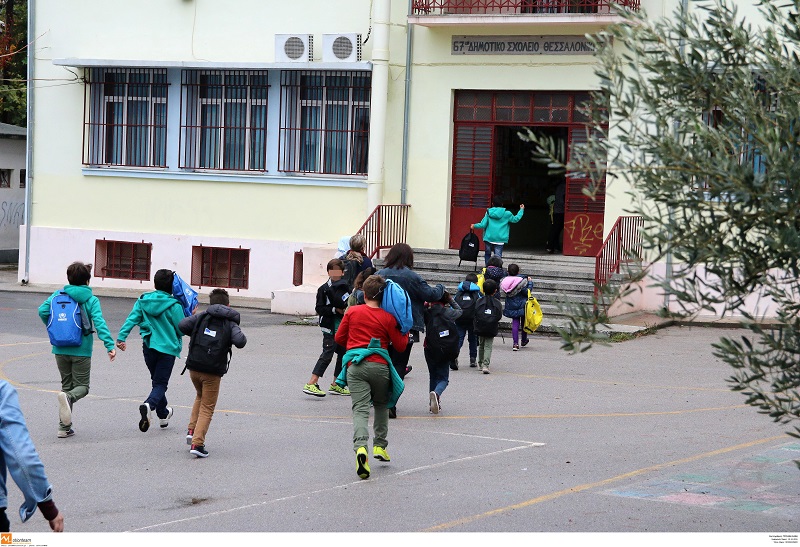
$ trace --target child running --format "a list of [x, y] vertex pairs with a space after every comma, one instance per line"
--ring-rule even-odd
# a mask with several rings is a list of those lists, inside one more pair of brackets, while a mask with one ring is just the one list
[[[472, 368], [477, 367], [477, 338], [475, 334], [474, 327], [475, 306], [478, 300], [481, 296], [481, 292], [480, 288], [477, 284], [478, 278], [475, 273], [468, 273], [463, 282], [459, 284], [456, 294], [454, 298], [462, 310], [462, 315], [456, 320], [456, 324], [459, 334], [459, 352], [466, 337], [468, 339], [469, 361]], [[458, 370], [458, 359], [455, 359], [451, 370]]]
[[449, 373], [453, 361], [458, 357], [458, 329], [455, 322], [462, 314], [462, 310], [449, 293], [445, 292], [442, 298], [437, 302], [428, 303], [425, 312], [425, 318], [426, 336], [424, 344], [424, 354], [429, 372], [429, 411], [437, 416], [441, 409], [441, 396], [449, 383]]
[[478, 363], [481, 371], [485, 374], [491, 373], [489, 367], [492, 353], [493, 339], [497, 336], [499, 328], [499, 322], [502, 315], [502, 304], [496, 296], [498, 288], [497, 283], [492, 279], [486, 279], [484, 286], [484, 296], [476, 303], [475, 320], [475, 332], [478, 337]]
[[519, 351], [520, 347], [519, 341], [521, 332], [521, 346], [525, 347], [529, 342], [527, 333], [521, 328], [524, 324], [525, 308], [529, 291], [533, 288], [532, 278], [528, 276], [519, 275], [519, 266], [511, 263], [508, 267], [508, 276], [502, 279], [500, 283], [500, 288], [506, 294], [505, 305], [503, 315], [512, 319], [512, 351]]

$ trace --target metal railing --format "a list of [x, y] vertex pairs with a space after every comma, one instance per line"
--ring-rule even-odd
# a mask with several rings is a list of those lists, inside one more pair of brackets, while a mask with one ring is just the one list
[[640, 7], [640, 0], [414, 0], [412, 7], [412, 15], [441, 15], [456, 14], [479, 15], [487, 14], [498, 15], [531, 14], [613, 14], [612, 5], [616, 4], [624, 8], [638, 11]]
[[371, 258], [375, 257], [381, 249], [388, 249], [397, 243], [406, 242], [408, 223], [408, 210], [411, 205], [379, 205], [375, 209], [357, 232], [366, 238], [366, 244], [364, 252]]
[[639, 216], [620, 216], [615, 223], [605, 240], [600, 250], [596, 255], [595, 274], [595, 297], [597, 297], [602, 286], [606, 285], [613, 275], [620, 273], [620, 267], [623, 263], [639, 261], [642, 253], [642, 240], [641, 229], [643, 225], [643, 218]]

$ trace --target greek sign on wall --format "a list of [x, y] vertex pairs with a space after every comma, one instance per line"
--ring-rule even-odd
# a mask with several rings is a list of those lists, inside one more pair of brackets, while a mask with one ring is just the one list
[[593, 45], [585, 36], [465, 36], [452, 36], [451, 55], [592, 55], [596, 52]]

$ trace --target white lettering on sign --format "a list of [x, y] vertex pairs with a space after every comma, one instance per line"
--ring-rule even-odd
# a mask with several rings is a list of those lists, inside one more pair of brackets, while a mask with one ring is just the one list
[[451, 55], [591, 55], [595, 54], [595, 48], [589, 39], [584, 36], [452, 36]]

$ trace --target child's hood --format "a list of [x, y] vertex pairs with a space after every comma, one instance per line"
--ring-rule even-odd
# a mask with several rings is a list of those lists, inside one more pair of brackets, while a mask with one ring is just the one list
[[206, 310], [210, 315], [221, 318], [230, 320], [237, 324], [240, 324], [240, 314], [238, 311], [234, 310], [227, 306], [220, 304], [212, 304]]
[[485, 276], [491, 278], [498, 280], [502, 279], [502, 278], [506, 277], [506, 272], [502, 267], [494, 266], [487, 266]]
[[507, 294], [512, 292], [514, 289], [518, 288], [520, 284], [524, 281], [523, 278], [516, 276], [506, 276], [501, 280], [500, 285], [500, 289]]
[[147, 314], [152, 317], [161, 315], [172, 306], [176, 304], [180, 306], [178, 300], [171, 295], [165, 292], [156, 290], [156, 291], [144, 294], [139, 298], [139, 303], [142, 310]]
[[489, 208], [487, 212], [489, 217], [495, 220], [501, 220], [508, 211], [503, 207], [493, 207]]
[[465, 292], [480, 292], [480, 288], [475, 282], [464, 281], [459, 284], [458, 290]]
[[79, 304], [84, 304], [91, 298], [93, 294], [91, 288], [87, 285], [82, 285], [78, 286], [72, 285], [66, 285], [63, 290]]

